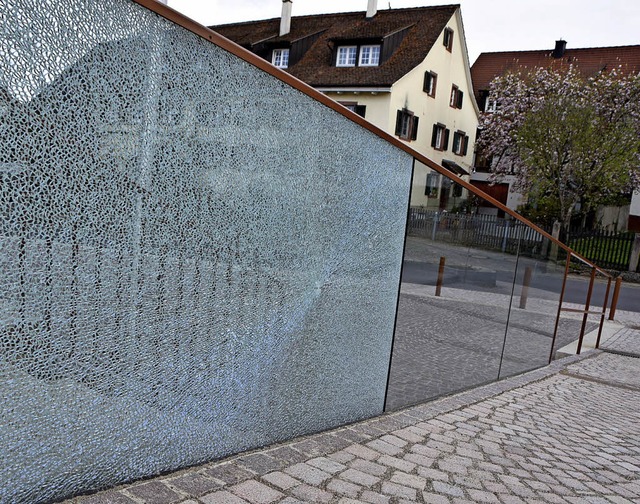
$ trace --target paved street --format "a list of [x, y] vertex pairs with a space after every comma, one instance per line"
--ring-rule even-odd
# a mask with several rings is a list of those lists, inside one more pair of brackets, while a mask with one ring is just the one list
[[[67, 501], [85, 504], [173, 504], [247, 504], [318, 502], [337, 504], [376, 503], [548, 503], [640, 503], [640, 359], [596, 351], [553, 362], [550, 366], [448, 397], [335, 430], [295, 440], [291, 442], [92, 495]], [[608, 340], [619, 352], [640, 353], [640, 330], [624, 328]]]

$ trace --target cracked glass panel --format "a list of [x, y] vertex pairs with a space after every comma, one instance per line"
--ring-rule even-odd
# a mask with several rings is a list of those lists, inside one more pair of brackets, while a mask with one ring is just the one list
[[382, 413], [393, 330], [412, 162], [413, 158], [320, 103], [249, 64], [132, 2], [121, 0], [59, 0], [55, 2], [0, 0], [0, 445], [0, 502], [48, 501], [197, 463]]

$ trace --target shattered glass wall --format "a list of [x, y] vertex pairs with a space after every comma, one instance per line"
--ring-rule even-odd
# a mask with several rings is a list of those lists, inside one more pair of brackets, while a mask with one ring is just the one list
[[412, 162], [410, 156], [286, 84], [134, 3], [122, 0], [0, 0], [0, 443], [0, 502], [46, 501], [191, 464], [382, 413], [390, 354]]

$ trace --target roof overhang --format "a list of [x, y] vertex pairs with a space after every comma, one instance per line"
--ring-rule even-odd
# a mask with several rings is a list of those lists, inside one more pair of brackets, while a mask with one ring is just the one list
[[444, 160], [443, 158], [442, 163], [443, 166], [459, 176], [462, 176], [469, 175], [469, 172], [467, 171], [462, 167], [453, 161], [449, 160]]
[[391, 87], [339, 87], [319, 86], [314, 88], [323, 93], [351, 94], [366, 94], [391, 93]]

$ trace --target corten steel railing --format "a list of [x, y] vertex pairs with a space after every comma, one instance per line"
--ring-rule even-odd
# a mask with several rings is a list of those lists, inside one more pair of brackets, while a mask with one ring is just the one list
[[[154, 0], [62, 0], [33, 9], [29, 0], [10, 0], [0, 18], [2, 88], [0, 92], [0, 166], [8, 186], [0, 195], [0, 302], [0, 386], [4, 401], [0, 408], [0, 501], [26, 502], [50, 501], [377, 415], [396, 405], [391, 375], [419, 364], [395, 351], [407, 343], [400, 334], [401, 273], [407, 271], [405, 230], [412, 172], [417, 162], [447, 177], [564, 252], [563, 296], [572, 256], [609, 278], [607, 274], [526, 220], [407, 145], [282, 70]], [[546, 328], [532, 346], [524, 322], [511, 306], [520, 265], [533, 268], [532, 261], [516, 246], [511, 290], [500, 297], [505, 324], [488, 360], [499, 365], [493, 377], [481, 372], [477, 381], [499, 378], [532, 365], [520, 357], [523, 347], [543, 365], [540, 348], [548, 349]], [[417, 296], [412, 301], [435, 303], [436, 311], [475, 322], [474, 306], [465, 299], [451, 300], [452, 259], [443, 260], [438, 300]], [[520, 304], [530, 310], [538, 272], [533, 269]], [[490, 273], [472, 266], [453, 274], [482, 283]], [[343, 131], [342, 140], [308, 131]], [[441, 330], [440, 321], [427, 317], [424, 325]], [[555, 323], [565, 311], [561, 297]], [[590, 315], [591, 293], [582, 314]], [[466, 260], [476, 262], [468, 245]], [[300, 129], [301, 110], [308, 122]]]

